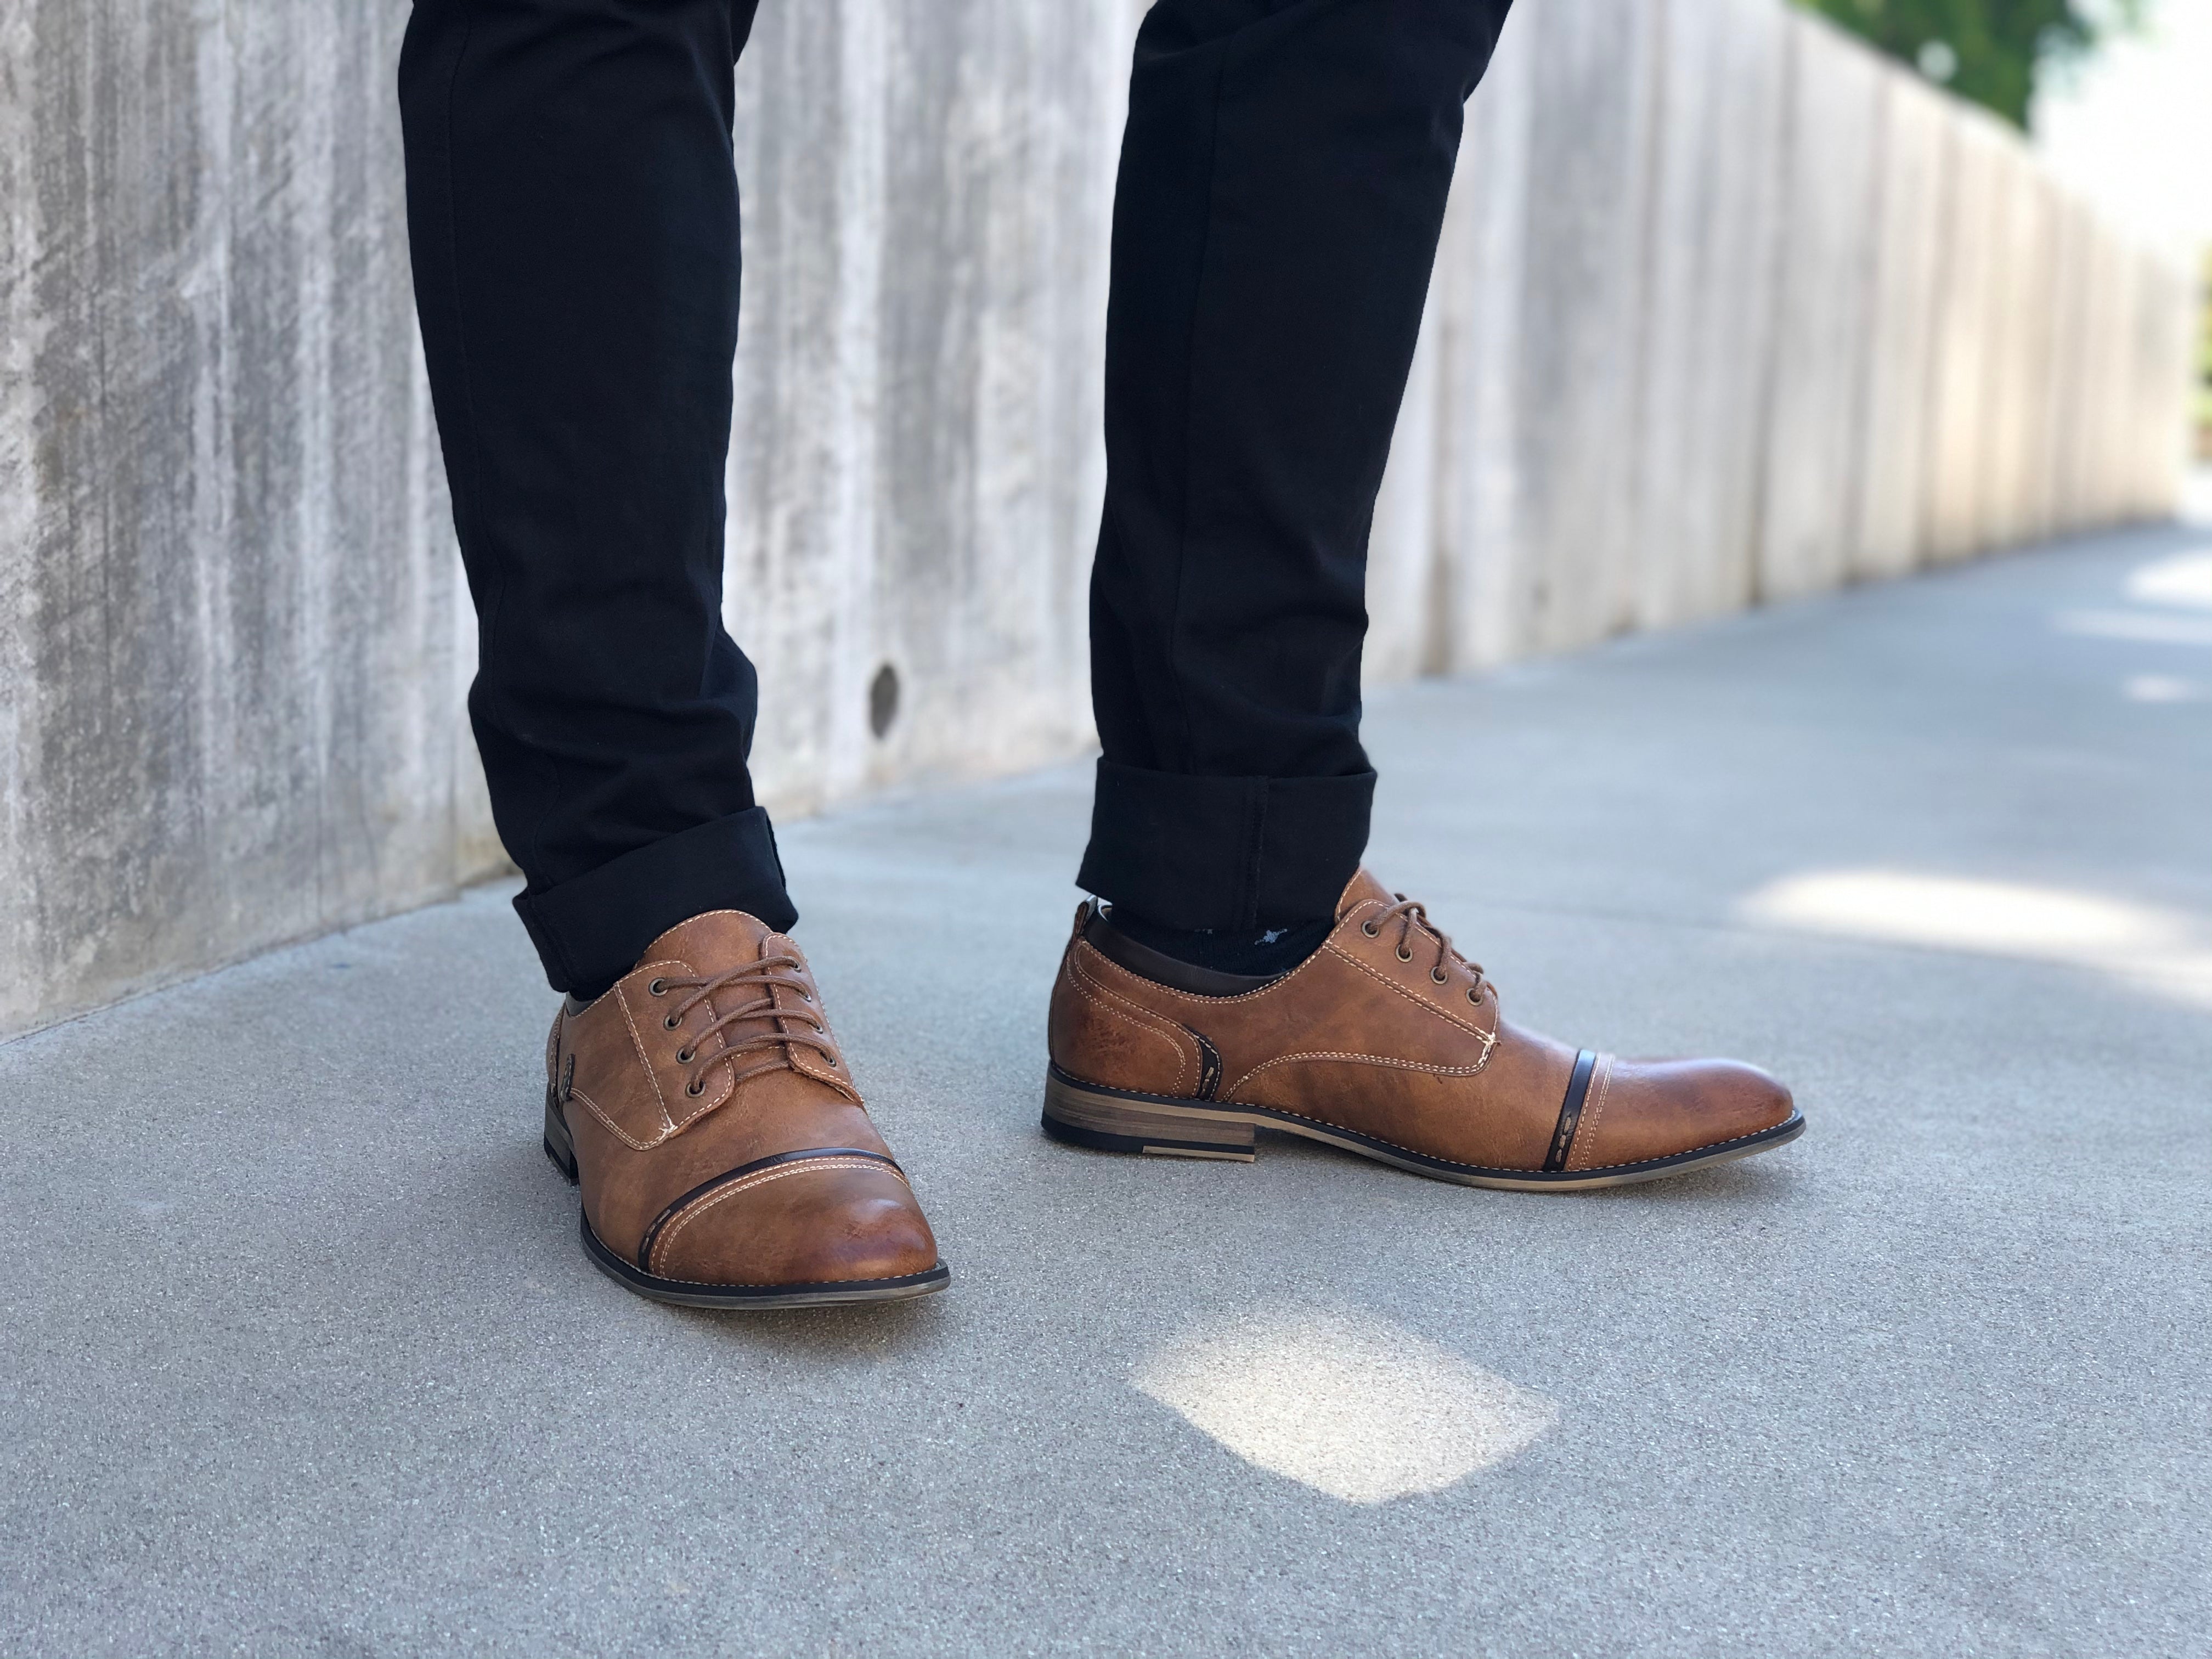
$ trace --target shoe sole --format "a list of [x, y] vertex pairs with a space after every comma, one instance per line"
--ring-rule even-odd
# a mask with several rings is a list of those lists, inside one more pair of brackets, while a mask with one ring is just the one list
[[1121, 1091], [1077, 1081], [1054, 1065], [1048, 1068], [1042, 1119], [1045, 1133], [1063, 1143], [1119, 1153], [1248, 1162], [1256, 1158], [1255, 1129], [1264, 1127], [1287, 1132], [1425, 1176], [1462, 1185], [1511, 1190], [1553, 1192], [1595, 1189], [1638, 1182], [1723, 1164], [1772, 1150], [1798, 1138], [1807, 1127], [1802, 1113], [1757, 1133], [1662, 1158], [1591, 1170], [1557, 1172], [1491, 1169], [1431, 1158], [1340, 1127], [1262, 1107], [1220, 1105]]
[[[756, 1310], [902, 1301], [934, 1293], [950, 1285], [950, 1267], [941, 1261], [923, 1273], [899, 1277], [851, 1281], [759, 1286], [727, 1285], [672, 1279], [645, 1273], [611, 1250], [600, 1240], [580, 1208], [580, 1231], [586, 1256], [603, 1273], [632, 1293], [665, 1304], [703, 1309]], [[578, 1169], [567, 1127], [553, 1100], [548, 1099], [543, 1149], [557, 1172], [573, 1187], [580, 1184]]]

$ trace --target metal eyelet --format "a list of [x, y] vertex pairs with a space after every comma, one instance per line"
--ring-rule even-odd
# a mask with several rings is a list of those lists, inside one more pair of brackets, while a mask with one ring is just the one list
[[696, 1097], [703, 1094], [704, 1089], [703, 1079], [697, 1079], [686, 1087], [685, 1093], [689, 1096]]
[[1475, 988], [1470, 988], [1467, 993], [1468, 999], [1471, 1004], [1480, 1006], [1481, 1000], [1479, 989]]
[[672, 1016], [664, 1019], [664, 1029], [672, 1031], [679, 1028], [681, 1022], [678, 1018]]
[[1412, 953], [1409, 950], [1401, 948], [1396, 953], [1398, 959], [1402, 962], [1408, 962], [1413, 959]]
[[648, 984], [648, 994], [657, 998], [665, 994], [666, 988], [665, 980], [657, 978]]
[[696, 1049], [688, 1048], [679, 1051], [676, 1058], [680, 1065], [688, 1065], [696, 1058]]
[[1434, 982], [1441, 985], [1448, 982], [1448, 975], [1441, 970], [1432, 969], [1431, 976]]
[[1379, 937], [1379, 928], [1370, 923], [1363, 924], [1362, 932], [1366, 937], [1372, 938]]
[[839, 1062], [835, 1055], [826, 1056], [826, 1064], [832, 1069], [837, 1068]]

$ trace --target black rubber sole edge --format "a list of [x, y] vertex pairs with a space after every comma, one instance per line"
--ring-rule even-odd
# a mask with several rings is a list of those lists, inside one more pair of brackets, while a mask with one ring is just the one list
[[[1495, 1170], [1451, 1163], [1384, 1143], [1358, 1132], [1258, 1106], [1224, 1109], [1202, 1103], [1114, 1089], [1074, 1079], [1053, 1064], [1048, 1081], [1069, 1091], [1173, 1109], [1174, 1115], [1200, 1123], [1263, 1127], [1299, 1135], [1425, 1176], [1458, 1184], [1517, 1191], [1591, 1190], [1638, 1182], [1741, 1159], [1777, 1148], [1802, 1136], [1808, 1124], [1801, 1113], [1755, 1134], [1658, 1159], [1586, 1171]], [[1103, 1132], [1062, 1121], [1052, 1114], [1050, 1085], [1041, 1125], [1048, 1136], [1066, 1144], [1105, 1152], [1251, 1162], [1255, 1152], [1170, 1135], [1130, 1136]]]
[[[879, 1279], [757, 1287], [717, 1285], [670, 1279], [646, 1273], [605, 1247], [580, 1209], [580, 1231], [586, 1257], [605, 1274], [636, 1295], [669, 1304], [708, 1309], [753, 1310], [904, 1300], [942, 1291], [950, 1282], [950, 1267], [941, 1261], [922, 1273]], [[579, 1184], [579, 1175], [565, 1122], [555, 1102], [549, 1096], [543, 1147], [549, 1160], [570, 1185]]]
[[921, 1273], [878, 1279], [754, 1287], [720, 1285], [670, 1279], [644, 1273], [616, 1255], [598, 1238], [586, 1217], [580, 1216], [580, 1230], [586, 1253], [595, 1266], [626, 1289], [644, 1297], [676, 1305], [718, 1310], [763, 1310], [905, 1300], [939, 1291], [950, 1283], [950, 1267], [943, 1262]]

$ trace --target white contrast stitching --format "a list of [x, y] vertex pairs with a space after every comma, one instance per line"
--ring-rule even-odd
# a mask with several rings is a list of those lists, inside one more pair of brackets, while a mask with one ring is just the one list
[[1436, 1015], [1458, 1029], [1484, 1038], [1493, 1048], [1498, 1038], [1496, 1030], [1486, 1032], [1459, 1018], [1446, 1009], [1400, 986], [1355, 957], [1336, 946], [1332, 938], [1322, 948], [1349, 963], [1418, 1007]]
[[1449, 1077], [1471, 1077], [1480, 1073], [1486, 1064], [1486, 1059], [1469, 1066], [1447, 1066], [1389, 1057], [1339, 1051], [1308, 1051], [1278, 1056], [1246, 1072], [1230, 1090], [1226, 1097], [1231, 1097], [1254, 1078], [1275, 1066], [1302, 1060], [1329, 1060], [1362, 1063]]
[[807, 1158], [746, 1177], [711, 1192], [671, 1222], [654, 1243], [653, 1260], [665, 1260], [666, 1250], [676, 1237], [693, 1220], [725, 1199], [784, 1176], [825, 1170], [879, 1170], [894, 1176], [906, 1184], [902, 1172], [886, 1162], [849, 1158]]
[[1606, 1103], [1613, 1073], [1614, 1056], [1605, 1053], [1599, 1057], [1601, 1073], [1596, 1100], [1590, 1109], [1586, 1123], [1577, 1133], [1583, 1149], [1594, 1149], [1596, 1141], [1598, 1123]]
[[[1071, 958], [1067, 964], [1068, 976], [1079, 995], [1104, 1013], [1113, 1016], [1167, 1043], [1174, 1053], [1177, 1066], [1176, 1080], [1178, 1091], [1182, 1090], [1186, 1074], [1197, 1062], [1194, 1055], [1185, 1053], [1185, 1044], [1176, 1036], [1163, 1030], [1150, 1021], [1165, 1021], [1165, 1018], [1115, 993], [1111, 988], [1092, 977], [1082, 963]], [[1099, 1002], [1086, 986], [1131, 1012], [1124, 1012]]]
[[657, 1075], [629, 1006], [625, 989], [618, 985], [616, 994], [617, 1005], [631, 1036], [636, 1054], [653, 1090], [664, 1130], [663, 1139], [675, 1132], [676, 1126], [658, 1080]]
[[632, 1149], [641, 1152], [651, 1150], [664, 1143], [674, 1131], [667, 1131], [653, 1140], [643, 1141], [635, 1139], [614, 1121], [611, 1115], [584, 1091], [572, 1085], [568, 1095], [570, 1100], [581, 1102], [592, 1115], [611, 1133]]
[[[865, 1111], [866, 1103], [856, 1084], [849, 1081], [850, 1064], [830, 1030], [827, 1007], [802, 958], [800, 971], [806, 981], [812, 1000], [813, 1013], [784, 1012], [778, 1004], [779, 1030], [781, 1019], [819, 1019], [820, 1034], [831, 1043], [838, 1065], [831, 1069], [815, 1069], [827, 1065], [825, 1060], [811, 1048], [787, 1043], [786, 1054], [792, 1069], [808, 1078], [827, 1084]], [[775, 994], [771, 988], [770, 996], [773, 1002]]]

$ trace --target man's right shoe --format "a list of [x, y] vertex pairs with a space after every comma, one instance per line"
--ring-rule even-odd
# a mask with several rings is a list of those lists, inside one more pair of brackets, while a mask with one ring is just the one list
[[559, 1170], [581, 1188], [583, 1244], [592, 1261], [627, 1289], [655, 1300], [708, 1308], [750, 1309], [902, 1299], [943, 1289], [950, 1275], [906, 1177], [871, 1121], [825, 1018], [817, 989], [798, 945], [748, 914], [723, 910], [697, 915], [662, 934], [632, 972], [589, 1006], [564, 1002], [548, 1042], [544, 1149]]
[[1282, 976], [1243, 980], [1177, 963], [1129, 939], [1088, 902], [1079, 913], [1052, 997], [1044, 1128], [1059, 1139], [1105, 1151], [1250, 1160], [1257, 1127], [1287, 1131], [1434, 1178], [1476, 1186], [1553, 1191], [1601, 1188], [1670, 1175], [1765, 1152], [1796, 1138], [1805, 1127], [1787, 1089], [1758, 1068], [1728, 1060], [1632, 1061], [1562, 1044], [1504, 1021], [1495, 986], [1428, 921], [1425, 909], [1359, 871], [1340, 899], [1334, 928], [1319, 951]]

